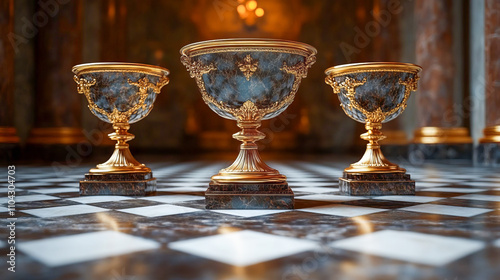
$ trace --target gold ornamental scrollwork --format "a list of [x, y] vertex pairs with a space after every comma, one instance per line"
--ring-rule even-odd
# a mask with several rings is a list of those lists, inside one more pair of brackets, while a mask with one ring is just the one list
[[[301, 62], [293, 66], [288, 66], [285, 61], [280, 69], [281, 70], [293, 75], [295, 79], [290, 93], [284, 99], [279, 102], [276, 102], [266, 108], [258, 108], [255, 103], [249, 100], [243, 103], [243, 105], [237, 108], [233, 108], [226, 105], [222, 102], [218, 102], [214, 97], [208, 94], [203, 79], [203, 75], [217, 69], [213, 64], [205, 65], [198, 60], [192, 60], [187, 56], [185, 55], [181, 57], [181, 61], [185, 66], [190, 74], [190, 77], [195, 79], [198, 86], [201, 92], [203, 101], [209, 105], [211, 104], [223, 111], [231, 114], [236, 117], [238, 121], [253, 120], [261, 120], [266, 115], [287, 106], [293, 102], [295, 95], [298, 90], [301, 80], [307, 76], [307, 71], [315, 61], [315, 56], [313, 55], [307, 57], [305, 62]], [[252, 62], [251, 57], [247, 54], [246, 61], [251, 64]]]
[[110, 122], [115, 123], [128, 123], [130, 116], [134, 113], [141, 109], [147, 109], [147, 105], [145, 101], [148, 95], [148, 89], [152, 89], [156, 94], [160, 93], [161, 89], [164, 85], [168, 84], [169, 80], [167, 76], [161, 76], [159, 80], [156, 84], [151, 83], [147, 77], [144, 77], [135, 82], [128, 79], [128, 84], [136, 86], [140, 89], [136, 94], [139, 99], [136, 104], [126, 111], [120, 111], [115, 107], [111, 113], [98, 107], [90, 95], [90, 87], [96, 84], [96, 80], [89, 81], [84, 78], [80, 78], [75, 75], [74, 79], [77, 84], [78, 93], [85, 95], [89, 103], [88, 107], [93, 112], [97, 112], [107, 117]]
[[242, 62], [237, 63], [238, 66], [240, 71], [243, 73], [247, 81], [249, 81], [251, 76], [252, 76], [257, 69], [258, 67], [258, 61], [252, 59], [252, 58], [249, 53], [244, 59], [244, 61]]
[[366, 84], [366, 77], [361, 82], [349, 77], [346, 77], [343, 82], [338, 82], [331, 76], [326, 77], [325, 82], [331, 86], [335, 94], [339, 94], [343, 88], [347, 91], [345, 95], [349, 100], [348, 109], [347, 111], [342, 103], [341, 106], [345, 113], [349, 115], [349, 111], [353, 109], [353, 108], [363, 113], [366, 118], [365, 121], [375, 123], [382, 123], [387, 117], [392, 115], [402, 109], [403, 111], [407, 106], [407, 101], [412, 91], [416, 91], [419, 77], [416, 73], [413, 77], [405, 81], [399, 80], [400, 84], [405, 86], [405, 90], [403, 100], [394, 108], [384, 113], [380, 107], [373, 111], [369, 111], [363, 108], [356, 100], [355, 96], [356, 92], [355, 89], [359, 86]]

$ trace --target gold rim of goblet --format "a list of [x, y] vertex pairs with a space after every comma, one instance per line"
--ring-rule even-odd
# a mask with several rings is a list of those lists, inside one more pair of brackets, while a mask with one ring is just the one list
[[165, 76], [170, 74], [169, 70], [165, 68], [158, 66], [144, 64], [138, 63], [114, 62], [98, 62], [96, 63], [88, 63], [76, 65], [72, 67], [72, 72], [77, 75], [89, 72], [114, 72], [112, 71], [121, 72], [140, 72], [153, 75], [161, 76]]
[[276, 49], [278, 51], [288, 50], [293, 53], [300, 53], [306, 56], [317, 54], [317, 50], [309, 44], [294, 41], [277, 39], [253, 38], [233, 38], [229, 39], [222, 39], [203, 41], [189, 44], [181, 48], [180, 51], [181, 55], [194, 56], [207, 53], [226, 52], [235, 49], [234, 52], [243, 48], [248, 48], [257, 51], [261, 50], [272, 51], [272, 49]]
[[408, 63], [392, 62], [365, 62], [363, 63], [355, 63], [339, 65], [331, 67], [325, 70], [325, 74], [329, 76], [337, 76], [342, 75], [359, 72], [366, 72], [387, 71], [408, 72], [419, 73], [422, 69], [421, 67], [415, 64]]

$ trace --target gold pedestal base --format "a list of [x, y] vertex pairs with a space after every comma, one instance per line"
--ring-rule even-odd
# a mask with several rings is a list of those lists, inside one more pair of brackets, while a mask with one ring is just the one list
[[0, 143], [4, 143], [15, 144], [20, 142], [20, 138], [17, 135], [17, 133], [16, 128], [12, 127], [0, 127]]
[[31, 131], [27, 141], [28, 144], [47, 145], [60, 144], [65, 145], [72, 144], [76, 144], [81, 142], [86, 141], [86, 139], [82, 131], [82, 128], [68, 127], [44, 127], [40, 128], [33, 128]]
[[404, 173], [407, 171], [405, 169], [400, 167], [396, 164], [389, 162], [384, 156], [380, 148], [378, 141], [382, 140], [386, 138], [380, 130], [382, 126], [381, 123], [377, 123], [367, 122], [365, 126], [368, 132], [361, 135], [361, 138], [368, 141], [367, 148], [362, 158], [357, 162], [350, 165], [350, 167], [346, 168], [343, 172], [352, 173]]
[[140, 163], [133, 157], [129, 149], [129, 146], [126, 142], [136, 138], [133, 134], [127, 132], [130, 127], [129, 123], [116, 123], [112, 125], [116, 131], [108, 135], [111, 139], [117, 141], [114, 152], [113, 153], [109, 160], [104, 163], [97, 165], [97, 167], [90, 170], [89, 172], [93, 174], [122, 173], [142, 173], [151, 172], [151, 169]]
[[279, 183], [286, 182], [286, 177], [264, 163], [260, 156], [256, 142], [265, 138], [265, 134], [257, 130], [260, 125], [260, 121], [238, 121], [238, 127], [243, 128], [240, 132], [233, 134], [233, 138], [243, 142], [240, 147], [240, 152], [237, 158], [232, 165], [222, 170], [216, 175], [212, 176], [212, 181], [216, 183]]
[[480, 143], [500, 143], [500, 125], [496, 125], [498, 126], [492, 126], [488, 127], [483, 130], [484, 137], [479, 140]]
[[448, 128], [440, 127], [423, 127], [415, 130], [414, 136], [413, 143], [422, 144], [467, 144], [472, 143], [472, 139], [469, 135], [469, 132], [467, 128], [461, 127]]

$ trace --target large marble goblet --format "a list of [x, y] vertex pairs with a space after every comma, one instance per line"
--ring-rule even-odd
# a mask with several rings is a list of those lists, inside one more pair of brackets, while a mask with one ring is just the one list
[[160, 67], [133, 63], [104, 63], [92, 63], [73, 66], [74, 79], [77, 84], [78, 93], [85, 95], [90, 111], [101, 120], [112, 124], [115, 131], [108, 136], [117, 142], [114, 152], [109, 160], [90, 170], [91, 174], [124, 173], [145, 173], [152, 172], [149, 168], [137, 161], [132, 155], [126, 142], [134, 139], [134, 135], [128, 132], [130, 125], [146, 117], [153, 108], [153, 104], [162, 87], [168, 83], [168, 70]]
[[239, 155], [233, 164], [212, 177], [212, 181], [220, 183], [249, 183], [286, 182], [286, 177], [264, 163], [261, 158], [258, 151], [256, 141], [263, 139], [265, 135], [257, 130], [263, 120], [269, 119], [278, 115], [288, 107], [292, 102], [302, 79], [306, 77], [308, 69], [315, 61], [316, 50], [307, 44], [289, 41], [266, 39], [223, 39], [194, 43], [181, 48], [181, 61], [186, 67], [191, 77], [195, 79], [205, 102], [213, 111], [222, 117], [229, 119], [236, 120], [238, 125], [242, 130], [232, 137], [243, 142]]
[[333, 92], [337, 94], [344, 112], [353, 119], [364, 124], [368, 132], [361, 135], [361, 138], [368, 141], [366, 152], [360, 160], [343, 171], [350, 173], [405, 173], [406, 170], [393, 163], [389, 162], [383, 155], [380, 149], [379, 141], [385, 138], [381, 131], [382, 124], [396, 118], [405, 110], [410, 93], [416, 90], [421, 67], [413, 64], [385, 62], [372, 62], [341, 65], [329, 68], [324, 72], [327, 76], [325, 81], [333, 88]]

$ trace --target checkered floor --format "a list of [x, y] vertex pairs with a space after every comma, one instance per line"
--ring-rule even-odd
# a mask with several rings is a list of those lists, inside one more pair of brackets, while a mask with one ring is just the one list
[[[417, 196], [350, 197], [338, 195], [338, 178], [347, 163], [316, 161], [268, 162], [285, 175], [296, 196], [296, 210], [205, 210], [203, 195], [210, 177], [230, 162], [168, 162], [148, 164], [158, 181], [157, 196], [138, 198], [119, 196], [78, 197], [78, 181], [91, 166], [81, 166], [57, 174], [51, 166], [17, 166], [16, 181], [16, 274], [2, 269], [0, 279], [72, 279], [350, 279], [500, 279], [500, 172], [491, 169], [449, 166], [406, 167], [417, 183]], [[0, 250], [4, 257], [8, 252], [8, 228], [1, 226]], [[0, 216], [8, 218], [6, 195], [0, 197]], [[1, 193], [6, 194], [6, 185], [1, 185]]]

